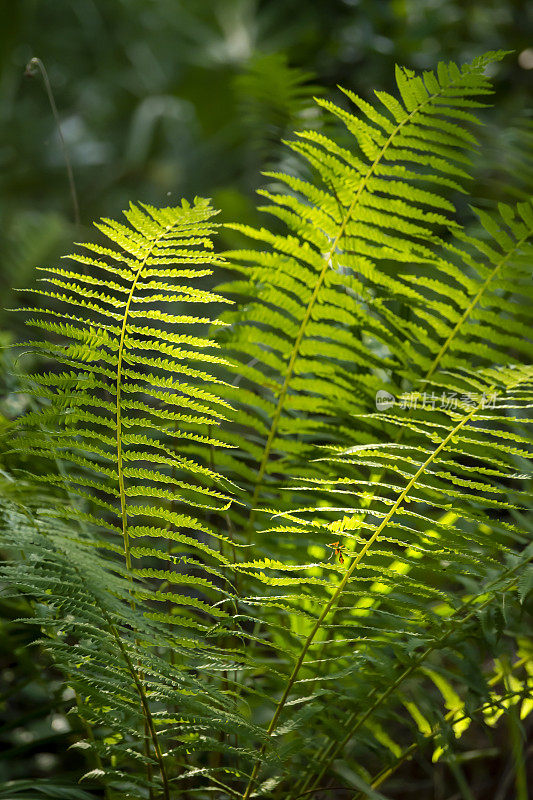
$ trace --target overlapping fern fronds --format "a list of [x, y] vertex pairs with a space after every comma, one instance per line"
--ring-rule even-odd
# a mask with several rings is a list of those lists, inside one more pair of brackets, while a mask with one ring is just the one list
[[[531, 204], [500, 205], [498, 216], [479, 210], [480, 230], [464, 232], [454, 219], [453, 197], [467, 177], [475, 109], [490, 91], [484, 68], [503, 54], [492, 53], [461, 68], [440, 64], [435, 74], [397, 70], [399, 98], [378, 91], [376, 107], [347, 91], [351, 111], [321, 99], [319, 105], [345, 125], [348, 144], [307, 129], [290, 146], [317, 178], [274, 174], [264, 210], [286, 226], [286, 233], [231, 226], [254, 243], [223, 258], [212, 254], [213, 211], [205, 201], [168, 210], [131, 207], [125, 225], [105, 220], [100, 227], [115, 246], [86, 245], [91, 255], [74, 257], [82, 269], [51, 269], [41, 296], [49, 305], [29, 320], [53, 339], [39, 350], [62, 366], [31, 379], [43, 406], [20, 423], [19, 452], [47, 467], [25, 471], [57, 493], [55, 504], [15, 523], [20, 548], [39, 557], [8, 568], [8, 580], [43, 604], [54, 657], [77, 689], [81, 714], [96, 732], [88, 747], [111, 791], [170, 798], [186, 790], [204, 797], [308, 797], [334, 777], [359, 792], [361, 781], [376, 785], [423, 740], [431, 739], [437, 757], [447, 753], [452, 738], [463, 734], [477, 710], [496, 717], [496, 683], [512, 704], [530, 699], [530, 660], [521, 612], [532, 549], [527, 513], [531, 500], [532, 347], [526, 303], [531, 300]], [[221, 265], [240, 273], [222, 286], [239, 304], [214, 320], [223, 297], [191, 285]], [[500, 613], [505, 613], [504, 646], [492, 634]], [[387, 391], [377, 414], [374, 405], [377, 390]], [[480, 665], [497, 656], [496, 670]]]
[[[531, 342], [527, 327], [527, 301], [531, 293], [530, 278], [532, 217], [529, 203], [499, 207], [499, 221], [480, 210], [481, 236], [467, 235], [454, 224], [446, 189], [460, 189], [449, 176], [465, 177], [461, 166], [469, 163], [462, 150], [474, 141], [463, 125], [476, 119], [463, 109], [478, 105], [470, 95], [489, 92], [481, 59], [471, 68], [440, 67], [438, 77], [397, 74], [404, 107], [378, 93], [393, 119], [348, 93], [367, 118], [363, 121], [336, 109], [357, 141], [363, 160], [322, 136], [304, 132], [305, 145], [290, 145], [304, 153], [326, 184], [321, 187], [287, 176], [272, 176], [288, 184], [290, 192], [264, 193], [275, 204], [264, 209], [283, 219], [292, 235], [284, 236], [233, 226], [269, 247], [231, 254], [243, 261], [244, 280], [223, 286], [251, 300], [224, 317], [233, 324], [229, 345], [243, 359], [242, 378], [253, 382], [256, 369], [267, 392], [260, 404], [245, 394], [246, 412], [258, 407], [259, 425], [254, 425], [253, 447], [232, 433], [230, 438], [248, 454], [242, 474], [248, 479], [250, 462], [261, 454], [254, 483], [253, 506], [271, 505], [271, 513], [288, 514], [294, 525], [271, 528], [258, 540], [266, 559], [238, 566], [270, 588], [274, 596], [243, 598], [255, 607], [279, 653], [293, 652], [286, 683], [278, 688], [280, 698], [266, 731], [278, 743], [277, 730], [286, 702], [295, 727], [294, 703], [303, 707], [300, 723], [314, 715], [325, 717], [337, 737], [339, 721], [323, 713], [322, 689], [343, 678], [352, 692], [354, 666], [337, 659], [336, 652], [382, 636], [384, 610], [377, 621], [356, 619], [357, 638], [342, 628], [342, 608], [336, 611], [336, 583], [319, 577], [328, 542], [316, 538], [319, 522], [303, 527], [290, 516], [294, 508], [305, 504], [302, 484], [293, 482], [284, 497], [273, 481], [287, 473], [315, 478], [307, 488], [311, 510], [318, 504], [330, 539], [342, 539], [342, 523], [327, 520], [340, 504], [324, 501], [324, 463], [308, 461], [317, 443], [339, 440], [365, 447], [390, 435], [394, 453], [401, 450], [407, 427], [388, 428], [383, 417], [368, 424], [348, 423], [345, 415], [369, 407], [386, 370], [389, 390], [398, 395], [409, 388], [427, 391], [442, 369], [530, 362]], [[440, 563], [429, 565], [422, 581], [413, 581], [410, 574], [419, 552], [396, 555], [394, 539], [366, 564], [365, 538], [359, 541], [367, 577], [357, 595], [362, 615], [381, 607], [379, 571], [392, 576], [408, 594], [391, 602], [391, 637], [402, 633], [399, 621], [414, 603], [413, 616], [421, 623], [425, 587], [442, 571]], [[391, 491], [385, 467], [376, 456], [359, 486], [360, 506], [374, 508], [383, 489]], [[453, 498], [468, 497], [468, 479], [452, 475]], [[502, 514], [518, 512], [507, 508], [504, 480], [498, 498], [486, 501]], [[269, 631], [269, 622], [278, 619], [279, 609], [289, 611], [285, 633]], [[461, 517], [447, 504], [436, 523], [449, 527]], [[469, 561], [470, 530], [452, 545]], [[423, 630], [412, 630], [406, 650], [431, 635]], [[254, 790], [262, 758], [258, 759], [244, 796]], [[489, 546], [483, 554], [485, 573], [494, 558]], [[352, 607], [355, 596], [352, 589], [340, 603]], [[321, 655], [314, 660], [306, 653], [313, 643]], [[303, 761], [314, 763], [313, 744]], [[470, 519], [481, 525], [486, 509]], [[452, 575], [466, 566], [451, 562]], [[425, 536], [423, 524], [410, 532]], [[390, 680], [391, 670], [386, 666], [383, 680]], [[424, 441], [419, 438], [416, 446], [424, 452]], [[447, 238], [451, 228], [457, 239]]]
[[[2, 502], [2, 549], [14, 552], [20, 548], [29, 557], [1, 568], [1, 580], [17, 592], [23, 592], [35, 602], [36, 615], [25, 621], [41, 628], [44, 644], [75, 695], [75, 709], [86, 730], [86, 738], [76, 744], [85, 753], [90, 768], [83, 778], [88, 784], [104, 782], [110, 791], [118, 791], [121, 797], [173, 797], [183, 785], [191, 768], [190, 760], [205, 750], [220, 752], [222, 738], [229, 733], [246, 737], [262, 734], [234, 712], [234, 702], [220, 691], [218, 677], [221, 668], [232, 666], [231, 657], [176, 636], [154, 621], [149, 607], [141, 601], [131, 602], [131, 575], [116, 564], [112, 565], [98, 553], [91, 538], [73, 535], [71, 525], [41, 515], [38, 510]], [[216, 773], [211, 780], [218, 783]]]
[[[231, 225], [262, 248], [233, 251], [229, 260], [242, 276], [220, 288], [242, 297], [239, 308], [223, 316], [231, 325], [225, 344], [240, 360], [238, 382], [244, 422], [253, 433], [245, 437], [232, 430], [227, 439], [246, 452], [245, 460], [230, 459], [228, 466], [239, 471], [254, 493], [252, 507], [261, 507], [289, 462], [292, 470], [309, 475], [309, 459], [317, 442], [362, 441], [353, 426], [339, 424], [338, 416], [368, 409], [382, 383], [382, 371], [405, 362], [410, 355], [400, 321], [393, 325], [379, 313], [383, 291], [396, 292], [398, 271], [417, 265], [424, 274], [431, 274], [436, 248], [449, 227], [456, 225], [451, 194], [462, 191], [470, 160], [464, 152], [476, 144], [471, 129], [478, 120], [470, 111], [482, 105], [476, 97], [491, 94], [490, 84], [484, 73], [486, 65], [503, 55], [495, 52], [462, 67], [440, 64], [436, 74], [396, 70], [400, 99], [379, 91], [375, 107], [346, 89], [350, 110], [318, 98], [317, 103], [346, 126], [349, 148], [318, 132], [304, 131], [288, 144], [312, 172], [316, 180], [269, 172], [274, 188], [259, 192], [270, 202], [262, 209], [285, 225], [287, 233]], [[245, 526], [252, 526], [254, 511]], [[256, 386], [264, 387], [259, 398]]]
[[[378, 424], [388, 431], [404, 430], [404, 442], [352, 446], [331, 459], [337, 479], [308, 481], [303, 488], [313, 498], [318, 484], [331, 495], [329, 506], [310, 505], [276, 515], [283, 518], [271, 532], [293, 539], [305, 539], [324, 552], [331, 539], [339, 540], [344, 564], [271, 564], [274, 575], [283, 567], [287, 584], [278, 602], [310, 615], [304, 642], [294, 650], [292, 665], [266, 731], [271, 740], [299, 702], [307, 706], [306, 725], [312, 715], [334, 741], [316, 760], [314, 741], [304, 761], [317, 765], [316, 786], [357, 732], [355, 758], [364, 762], [367, 748], [399, 752], [399, 746], [385, 731], [396, 703], [403, 704], [423, 733], [439, 723], [439, 707], [426, 702], [423, 682], [410, 680], [421, 671], [443, 694], [458, 697], [453, 682], [478, 681], [471, 689], [481, 696], [487, 688], [481, 669], [483, 645], [473, 651], [468, 636], [479, 635], [479, 615], [505, 595], [509, 603], [533, 556], [531, 545], [518, 555], [525, 542], [520, 520], [531, 504], [531, 437], [526, 435], [533, 403], [533, 368], [517, 366], [506, 370], [491, 369], [470, 375], [443, 374], [430, 395], [441, 394], [442, 405], [433, 405], [420, 394], [411, 396], [412, 408], [360, 417], [361, 423]], [[245, 796], [254, 788], [262, 758], [258, 759]], [[377, 469], [382, 477], [377, 485], [370, 478]], [[518, 616], [509, 625], [521, 630]], [[398, 727], [401, 742], [407, 734]]]

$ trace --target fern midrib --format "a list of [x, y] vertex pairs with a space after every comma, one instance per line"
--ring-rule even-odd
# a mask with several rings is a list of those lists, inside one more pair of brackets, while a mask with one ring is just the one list
[[[511, 256], [519, 249], [522, 244], [530, 238], [531, 235], [529, 231], [524, 237], [516, 242], [514, 247], [509, 251], [505, 255], [495, 266], [488, 276], [464, 312], [462, 316], [442, 346], [439, 352], [422, 380], [422, 390], [429, 381], [436, 370], [440, 362], [454, 339], [465, 322], [470, 316], [489, 285]], [[386, 467], [376, 476], [376, 484], [380, 484], [387, 471]], [[401, 443], [406, 428], [402, 428], [395, 440], [396, 444]], [[376, 495], [374, 494], [366, 501], [369, 508]], [[411, 414], [411, 409], [409, 409], [408, 416]]]
[[276, 434], [285, 399], [293, 373], [294, 367], [309, 318], [321, 288], [332, 258], [359, 199], [373, 173], [384, 156], [393, 139], [406, 124], [441, 92], [429, 95], [426, 100], [418, 106], [392, 131], [377, 157], [364, 177], [342, 221], [338, 232], [327, 256], [308, 304], [293, 346], [285, 377], [274, 414], [258, 472], [256, 484], [252, 499], [248, 525], [250, 529], [254, 518], [254, 511], [260, 492], [273, 441]]
[[470, 316], [488, 287], [498, 273], [504, 266], [508, 260], [530, 237], [531, 233], [529, 232], [514, 244], [516, 245], [496, 264], [494, 268], [489, 274], [470, 303], [467, 307], [437, 354], [424, 379], [424, 384], [428, 382], [434, 373], [443, 357], [465, 322]]
[[[330, 744], [319, 758], [319, 762], [326, 758], [329, 759], [322, 768], [313, 785], [316, 786], [338, 754], [380, 704], [423, 662], [451, 633], [447, 633], [426, 650], [397, 680], [394, 684], [381, 694], [365, 714], [358, 718], [356, 713], [352, 712], [348, 719], [348, 727], [355, 719], [355, 724], [350, 728], [344, 739], [339, 742], [331, 741]], [[472, 616], [491, 602], [492, 598], [488, 598], [485, 602], [477, 606], [461, 620], [461, 624], [469, 620]], [[510, 568], [505, 572], [505, 576], [509, 576], [533, 559], [532, 555], [523, 562]], [[455, 611], [450, 619], [454, 619], [458, 614], [474, 602], [474, 598], [470, 598]], [[499, 576], [495, 580], [489, 583], [483, 593], [490, 589], [492, 585], [498, 585], [503, 576]], [[519, 377], [509, 388], [515, 388], [522, 382]], [[482, 407], [482, 403], [472, 412], [476, 413]], [[494, 387], [490, 387], [489, 391], [493, 391]], [[452, 432], [452, 436], [456, 433]]]
[[105, 609], [102, 608], [104, 615], [107, 619], [110, 629], [122, 653], [133, 680], [138, 691], [145, 720], [145, 728], [151, 739], [155, 757], [159, 767], [163, 788], [163, 794], [164, 800], [170, 800], [170, 790], [163, 757], [153, 719], [147, 697], [141, 679], [137, 673], [121, 638]]
[[[129, 544], [127, 510], [123, 466], [122, 443], [122, 413], [121, 404], [122, 382], [122, 368], [125, 337], [130, 308], [140, 276], [149, 256], [154, 248], [175, 223], [171, 223], [153, 242], [147, 250], [135, 274], [126, 302], [120, 335], [117, 363], [116, 406], [117, 448], [117, 468], [121, 514], [121, 519], [125, 558], [127, 571], [131, 574], [131, 554]], [[112, 625], [112, 632], [125, 658], [140, 696], [145, 722], [146, 748], [146, 756], [150, 757], [148, 746], [148, 735], [151, 738], [155, 756], [158, 763], [163, 784], [163, 791], [165, 800], [170, 800], [169, 788], [163, 759], [149, 706], [142, 682], [142, 677], [137, 676], [126, 650], [116, 630]], [[147, 774], [151, 782], [151, 764], [147, 762]], [[154, 796], [150, 785], [149, 790], [150, 799]], [[131, 603], [133, 608], [134, 604], [133, 597]]]
[[130, 308], [138, 281], [149, 256], [157, 245], [172, 228], [177, 224], [177, 220], [165, 228], [152, 242], [137, 270], [126, 302], [120, 335], [117, 365], [116, 402], [117, 442], [117, 467], [121, 513], [121, 519], [126, 565], [129, 573], [131, 569], [131, 556], [129, 544], [127, 514], [127, 508], [123, 467], [122, 442], [122, 415], [121, 402], [122, 380], [122, 368], [125, 336]]
[[[301, 652], [290, 676], [282, 696], [279, 701], [266, 733], [267, 737], [271, 737], [275, 730], [280, 716], [307, 654], [309, 648], [326, 617], [337, 602], [354, 571], [399, 508], [410, 491], [427, 468], [445, 447], [452, 438], [460, 431], [481, 408], [481, 403], [466, 414], [441, 442], [437, 448], [432, 452], [410, 480], [378, 527], [353, 560], [347, 569], [343, 579], [317, 619], [302, 648]], [[265, 743], [261, 749], [259, 758], [255, 765], [247, 788], [242, 800], [248, 800], [258, 773], [266, 747]]]

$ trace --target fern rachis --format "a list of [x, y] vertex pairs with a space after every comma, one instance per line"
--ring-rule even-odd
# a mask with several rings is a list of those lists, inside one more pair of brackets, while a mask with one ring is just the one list
[[[477, 406], [463, 416], [439, 443], [410, 479], [380, 523], [368, 538], [359, 551], [346, 565], [345, 573], [328, 602], [322, 610], [303, 645], [294, 667], [288, 679], [281, 697], [267, 729], [267, 735], [272, 736], [276, 729], [281, 714], [301, 669], [310, 646], [319, 630], [336, 604], [349, 582], [354, 572], [395, 515], [410, 498], [410, 493], [417, 485], [418, 480], [425, 476], [427, 469], [447, 446], [462, 430], [482, 408], [481, 401]], [[261, 764], [259, 759], [255, 766], [248, 786], [242, 800], [247, 800], [252, 790]], [[495, 386], [487, 387], [487, 393], [493, 393]], [[531, 377], [528, 373], [524, 378], [530, 381]], [[397, 685], [393, 684], [390, 691], [394, 691]], [[426, 653], [420, 660], [425, 660]]]

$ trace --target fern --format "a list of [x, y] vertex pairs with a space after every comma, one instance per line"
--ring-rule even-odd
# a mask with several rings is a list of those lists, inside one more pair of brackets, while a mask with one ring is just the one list
[[[360, 442], [353, 425], [339, 430], [335, 420], [341, 407], [345, 415], [366, 409], [383, 383], [378, 372], [410, 357], [390, 320], [381, 313], [385, 301], [374, 289], [396, 292], [401, 285], [391, 272], [417, 263], [427, 270], [435, 259], [434, 248], [441, 240], [438, 232], [455, 224], [449, 193], [460, 189], [469, 161], [464, 151], [476, 143], [467, 126], [477, 120], [467, 109], [481, 105], [472, 96], [491, 93], [484, 71], [486, 65], [503, 54], [490, 54], [461, 69], [440, 64], [437, 76], [430, 72], [422, 78], [407, 70], [397, 69], [397, 79], [402, 101], [378, 91], [379, 111], [347, 90], [346, 96], [361, 113], [359, 117], [321, 98], [317, 103], [343, 122], [351, 136], [351, 149], [344, 148], [325, 135], [305, 130], [289, 146], [316, 172], [322, 185], [289, 175], [269, 174], [276, 185], [285, 184], [288, 190], [260, 191], [271, 203], [262, 209], [288, 226], [286, 236], [239, 225], [231, 226], [255, 241], [267, 244], [267, 250], [244, 249], [230, 253], [232, 265], [243, 274], [243, 279], [224, 284], [219, 290], [239, 294], [251, 302], [223, 315], [234, 331], [226, 344], [241, 358], [240, 378], [268, 388], [257, 408], [253, 397], [243, 397], [255, 436], [237, 440], [233, 431], [230, 439], [249, 454], [241, 476], [253, 485], [252, 507], [258, 506], [263, 492], [276, 476], [278, 459], [290, 456], [305, 471], [315, 443], [330, 441], [339, 435]], [[255, 475], [250, 475], [249, 460], [258, 462]]]
[[[105, 219], [97, 227], [123, 250], [118, 252], [99, 245], [85, 244], [91, 254], [70, 256], [86, 271], [54, 268], [47, 270], [46, 289], [35, 289], [31, 292], [54, 303], [44, 316], [29, 317], [28, 325], [62, 337], [64, 341], [45, 344], [30, 342], [63, 365], [66, 371], [31, 376], [42, 398], [48, 401], [41, 413], [27, 417], [26, 426], [39, 426], [41, 433], [32, 432], [20, 447], [28, 454], [63, 458], [81, 467], [80, 472], [67, 475], [74, 492], [92, 490], [92, 502], [103, 509], [112, 509], [118, 499], [117, 519], [112, 523], [104, 516], [92, 520], [113, 535], [120, 530], [127, 570], [131, 570], [143, 538], [168, 536], [167, 528], [175, 524], [210, 533], [209, 529], [188, 515], [190, 508], [208, 511], [226, 507], [230, 500], [224, 490], [214, 488], [219, 480], [214, 471], [181, 457], [170, 442], [194, 440], [213, 446], [217, 442], [204, 432], [224, 418], [225, 403], [208, 389], [219, 380], [209, 370], [227, 362], [217, 352], [217, 345], [200, 334], [210, 319], [187, 311], [185, 303], [222, 303], [224, 298], [194, 287], [190, 281], [210, 275], [210, 266], [219, 262], [212, 252], [212, 211], [203, 200], [191, 207], [159, 210], [132, 206], [126, 216], [129, 226]], [[174, 504], [158, 511], [151, 507], [149, 497]], [[142, 519], [158, 517], [159, 527], [143, 527]], [[97, 474], [88, 478], [84, 468], [97, 463]], [[187, 507], [185, 515], [176, 511], [181, 504]], [[26, 313], [41, 312], [36, 308], [25, 308]], [[173, 314], [170, 305], [179, 305]]]
[[[74, 539], [70, 526], [34, 515], [29, 518], [8, 505], [4, 512], [4, 523], [17, 529], [17, 544], [32, 555], [28, 561], [5, 567], [2, 575], [18, 590], [30, 595], [37, 603], [37, 616], [26, 621], [40, 626], [54, 660], [64, 673], [77, 698], [77, 712], [90, 732], [88, 739], [77, 744], [88, 752], [93, 766], [84, 777], [85, 781], [103, 780], [129, 797], [142, 797], [148, 788], [152, 796], [172, 797], [173, 785], [179, 786], [190, 769], [187, 755], [203, 748], [215, 749], [220, 746], [217, 736], [219, 730], [238, 731], [247, 722], [235, 719], [231, 702], [205, 680], [210, 672], [215, 676], [227, 659], [220, 660], [214, 647], [196, 646], [193, 639], [170, 634], [153, 617], [151, 610], [138, 600], [131, 604], [131, 580], [116, 564], [111, 567], [95, 555], [94, 542]], [[163, 658], [171, 646], [173, 659]], [[194, 676], [201, 667], [202, 679]], [[191, 669], [183, 669], [184, 658]]]
[[[351, 556], [317, 612], [317, 619], [304, 644], [271, 723], [269, 734], [274, 733], [287, 698], [296, 688], [301, 669], [315, 666], [311, 649], [320, 626], [327, 631], [329, 650], [351, 643], [361, 649], [352, 659], [344, 651], [339, 660], [348, 676], [356, 669], [361, 688], [373, 687], [369, 697], [356, 697], [355, 710], [344, 719], [345, 735], [334, 746], [325, 748], [319, 780], [334, 758], [356, 733], [366, 736], [360, 729], [389, 701], [392, 686], [395, 692], [438, 651], [441, 659], [448, 639], [498, 596], [516, 588], [517, 576], [532, 558], [531, 546], [520, 560], [504, 555], [522, 535], [519, 525], [494, 521], [482, 512], [511, 507], [515, 513], [525, 512], [526, 498], [519, 485], [530, 475], [516, 472], [516, 461], [530, 457], [530, 441], [508, 427], [531, 406], [531, 371], [529, 367], [501, 372], [493, 370], [468, 378], [447, 376], [446, 389], [460, 396], [477, 392], [477, 402], [471, 406], [471, 395], [461, 409], [443, 412], [421, 411], [387, 418], [414, 438], [416, 444], [351, 447], [338, 461], [348, 462], [355, 475], [332, 482], [332, 501], [349, 494], [361, 499], [369, 482], [358, 478], [377, 466], [391, 476], [389, 483], [382, 479], [370, 513], [352, 506], [334, 508], [344, 516], [337, 522], [323, 521], [323, 515], [304, 518], [316, 509], [293, 510], [290, 515], [294, 528], [283, 528], [300, 534], [310, 524], [309, 535], [342, 536]], [[418, 711], [419, 705], [407, 704], [424, 733], [432, 727]], [[328, 624], [334, 608], [344, 596], [348, 600], [331, 629]], [[496, 409], [483, 409], [483, 397], [496, 392]], [[341, 690], [344, 712], [351, 701], [348, 685]], [[389, 554], [396, 553], [395, 562], [386, 566]], [[464, 659], [471, 667], [471, 659], [465, 651]], [[331, 667], [340, 669], [335, 656]], [[450, 596], [452, 582], [459, 583]], [[449, 681], [455, 677], [446, 667]], [[323, 678], [332, 679], [330, 670]]]
[[[531, 418], [533, 376], [528, 318], [533, 212], [529, 201], [476, 212], [478, 223], [465, 231], [455, 220], [453, 200], [467, 178], [476, 107], [491, 90], [484, 69], [504, 54], [490, 53], [463, 67], [440, 64], [435, 74], [397, 69], [399, 98], [378, 91], [375, 106], [346, 91], [351, 110], [319, 98], [319, 107], [346, 127], [343, 138], [306, 129], [288, 144], [308, 173], [271, 175], [264, 210], [275, 218], [273, 229], [229, 226], [253, 243], [221, 256], [213, 253], [214, 212], [205, 200], [175, 208], [130, 207], [125, 224], [105, 219], [98, 227], [112, 245], [88, 244], [70, 267], [47, 269], [45, 288], [31, 290], [45, 305], [26, 308], [28, 324], [48, 334], [48, 343], [30, 342], [46, 363], [30, 384], [41, 405], [19, 421], [15, 439], [30, 497], [3, 497], [3, 538], [13, 557], [2, 573], [11, 590], [31, 596], [46, 645], [76, 692], [78, 714], [87, 727], [88, 779], [103, 780], [108, 797], [309, 797], [334, 779], [357, 794], [371, 793], [420, 747], [453, 764], [454, 743], [479, 719], [493, 725], [505, 709], [531, 712], [532, 658], [522, 607], [530, 588]], [[218, 268], [233, 271], [215, 293], [195, 284]], [[375, 397], [385, 391], [386, 406], [375, 412]]]
[[[26, 415], [17, 445], [19, 452], [33, 459], [47, 459], [48, 470], [27, 477], [67, 491], [73, 502], [48, 511], [59, 520], [78, 520], [81, 533], [111, 554], [123, 552], [128, 588], [126, 595], [100, 574], [90, 585], [108, 586], [107, 595], [129, 598], [130, 610], [120, 624], [135, 633], [134, 647], [150, 645], [141, 667], [117, 628], [119, 613], [102, 605], [103, 621], [91, 623], [106, 634], [105, 640], [90, 641], [90, 647], [126, 672], [130, 687], [124, 689], [126, 706], [138, 706], [127, 728], [98, 719], [116, 732], [120, 756], [135, 729], [143, 742], [142, 725], [149, 740], [145, 758], [149, 783], [153, 767], [158, 766], [165, 796], [170, 792], [157, 734], [157, 721], [152, 718], [147, 698], [161, 700], [166, 691], [176, 692], [175, 705], [184, 708], [184, 697], [198, 694], [196, 690], [172, 688], [174, 680], [181, 684], [184, 653], [218, 661], [217, 647], [201, 641], [214, 621], [228, 614], [215, 600], [228, 595], [221, 567], [228, 561], [220, 548], [226, 539], [208, 522], [211, 512], [227, 509], [231, 501], [220, 477], [207, 465], [180, 455], [179, 442], [196, 441], [210, 447], [219, 443], [207, 432], [224, 418], [225, 403], [208, 388], [219, 380], [212, 371], [227, 363], [201, 332], [212, 319], [188, 311], [185, 303], [219, 303], [224, 299], [193, 286], [192, 279], [206, 276], [218, 259], [212, 252], [213, 212], [205, 201], [196, 201], [194, 205], [162, 210], [132, 207], [126, 214], [128, 225], [105, 219], [98, 227], [121, 251], [98, 245], [84, 245], [92, 254], [71, 256], [83, 269], [50, 269], [45, 280], [49, 288], [32, 290], [49, 301], [51, 308], [30, 318], [27, 323], [63, 340], [33, 345], [59, 362], [64, 370], [33, 375], [31, 380], [43, 402], [42, 410]], [[76, 572], [85, 559], [73, 549], [71, 574], [67, 581], [62, 553], [42, 555], [43, 564], [50, 562], [49, 580], [68, 592], [48, 599], [53, 607], [80, 606], [72, 624], [90, 625], [79, 620], [94, 605], [93, 591], [73, 601], [74, 584], [89, 580], [82, 571], [77, 582]], [[148, 617], [157, 623], [168, 622], [178, 634], [151, 642], [146, 627]], [[86, 688], [94, 708], [111, 689], [93, 676]], [[149, 648], [165, 646], [172, 657], [163, 676]], [[68, 653], [57, 659], [65, 670], [72, 664]], [[120, 562], [113, 558], [107, 569], [123, 572]], [[198, 739], [201, 724], [198, 720], [190, 736]], [[37, 584], [25, 588], [33, 593], [44, 582], [41, 575]]]
[[[318, 86], [310, 84], [315, 76], [296, 67], [288, 65], [286, 55], [281, 53], [254, 56], [243, 73], [237, 76], [234, 81], [235, 88], [240, 101], [242, 116], [251, 145], [263, 162], [274, 153], [276, 157], [280, 146], [280, 139], [296, 125], [306, 125], [315, 129], [319, 121], [317, 109], [312, 109], [315, 113], [310, 118], [309, 109], [314, 94], [322, 94], [323, 90]], [[284, 149], [282, 157], [287, 153]]]

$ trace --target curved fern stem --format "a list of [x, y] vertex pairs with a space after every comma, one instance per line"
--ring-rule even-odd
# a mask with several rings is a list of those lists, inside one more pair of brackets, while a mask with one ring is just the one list
[[[322, 624], [330, 611], [336, 604], [356, 568], [390, 521], [420, 477], [453, 437], [460, 431], [481, 408], [481, 403], [466, 414], [460, 421], [448, 434], [428, 457], [408, 483], [378, 527], [349, 565], [344, 577], [334, 593], [322, 611], [305, 641], [301, 651], [267, 730], [267, 737], [271, 737], [277, 726], [278, 721], [302, 666], [309, 648]], [[248, 800], [252, 790], [262, 762], [262, 757], [266, 748], [266, 743], [261, 747], [260, 756], [256, 762], [250, 780], [243, 796], [243, 800]]]
[[[117, 458], [117, 468], [121, 514], [121, 520], [127, 573], [131, 573], [131, 554], [129, 545], [127, 509], [124, 478], [122, 447], [121, 391], [122, 387], [122, 370], [125, 336], [128, 319], [129, 311], [139, 278], [150, 254], [161, 239], [173, 227], [172, 223], [152, 242], [151, 246], [146, 252], [135, 274], [125, 306], [119, 342], [117, 369], [116, 398]], [[128, 656], [117, 632], [113, 628], [113, 633], [127, 662], [136, 686], [140, 695], [145, 719], [145, 735], [152, 739], [154, 751], [158, 762], [163, 783], [165, 800], [170, 797], [160, 749], [147, 700], [141, 680], [134, 671]], [[151, 766], [148, 762], [147, 766], [149, 783], [151, 783]], [[150, 757], [150, 748], [146, 737], [146, 755]], [[150, 796], [152, 799], [152, 791], [150, 787]]]
[[[352, 712], [348, 718], [347, 724], [349, 728], [348, 734], [339, 742], [332, 739], [318, 754], [314, 762], [314, 768], [326, 759], [327, 761], [314, 781], [313, 786], [317, 786], [330, 767], [334, 760], [352, 738], [366, 720], [383, 701], [387, 698], [383, 695], [378, 700], [361, 719], [356, 712]], [[294, 797], [299, 797], [307, 788], [313, 779], [311, 775], [308, 774], [301, 784], [299, 789]], [[491, 273], [483, 285], [482, 289], [485, 290], [490, 280], [494, 278], [498, 269], [502, 267], [505, 261], [508, 256], [505, 257]], [[451, 619], [455, 618], [457, 614], [465, 610], [473, 601], [472, 600], [464, 604], [452, 615]], [[481, 296], [482, 292], [481, 289], [476, 295], [469, 307], [469, 314]], [[376, 481], [378, 485], [387, 471], [386, 467], [379, 474]], [[436, 645], [423, 653], [423, 660], [432, 653]], [[515, 251], [529, 236], [524, 236], [517, 245], [508, 255]], [[396, 443], [401, 441], [405, 428], [401, 428], [400, 435], [395, 439]], [[370, 504], [376, 495], [375, 492], [368, 502]], [[511, 574], [516, 570], [514, 568], [504, 574]], [[467, 621], [473, 614], [469, 614], [463, 621]], [[518, 379], [514, 385], [519, 385], [521, 379]], [[440, 645], [445, 639], [437, 640]], [[424, 381], [429, 380], [429, 372]], [[441, 357], [444, 353], [444, 349], [441, 349]], [[521, 562], [520, 566], [530, 560], [529, 558], [526, 562]], [[407, 672], [401, 679], [408, 676]], [[467, 319], [464, 314], [462, 320]], [[411, 675], [412, 669], [408, 674]], [[502, 578], [500, 577], [497, 582]]]
[[280, 393], [261, 460], [251, 503], [251, 509], [249, 517], [249, 535], [251, 538], [251, 528], [255, 515], [254, 511], [260, 492], [273, 441], [276, 435], [280, 418], [289, 386], [292, 379], [295, 362], [298, 356], [302, 340], [315, 303], [317, 299], [332, 258], [356, 207], [359, 200], [371, 177], [385, 155], [392, 142], [404, 126], [439, 94], [435, 93], [428, 96], [425, 101], [416, 106], [405, 119], [396, 126], [386, 141], [361, 182], [354, 197], [343, 218], [338, 232], [328, 252], [324, 257], [324, 266], [319, 275], [313, 292], [309, 300], [292, 349], [284, 381]]
[[[408, 760], [417, 750], [422, 742], [414, 742], [406, 748], [396, 759], [392, 765], [381, 770], [372, 780], [369, 785], [371, 789], [376, 790]], [[512, 691], [500, 696], [499, 701], [501, 703], [513, 702], [523, 697], [523, 690], [518, 691]], [[459, 717], [455, 717], [456, 709], [453, 709], [444, 715], [444, 720], [448, 722], [453, 719], [455, 723], [460, 723], [471, 719], [471, 715], [465, 714]], [[473, 713], [478, 713], [491, 708], [490, 703], [486, 703], [477, 707]], [[301, 797], [306, 796], [316, 791], [316, 786], [311, 789], [304, 791], [294, 799], [297, 800]], [[352, 800], [363, 800], [368, 796], [357, 790], [357, 794], [352, 797]], [[494, 686], [500, 680], [500, 676], [496, 675], [486, 684], [490, 687]], [[511, 670], [517, 669], [525, 663], [526, 659], [521, 659], [511, 666]], [[430, 738], [440, 732], [440, 726], [434, 726]]]

